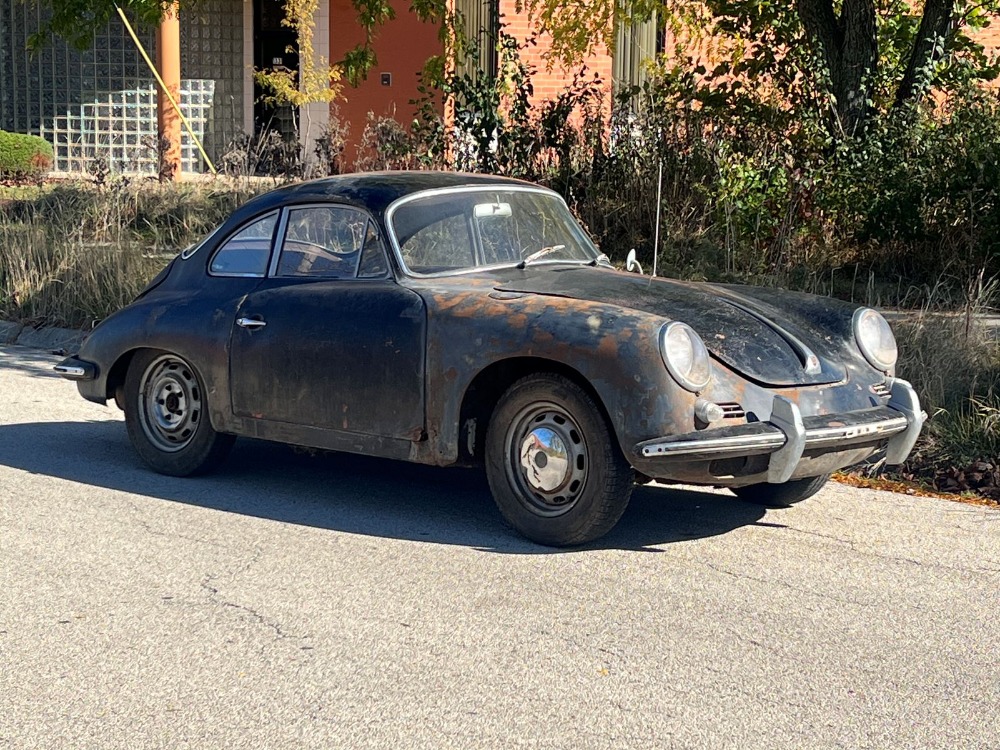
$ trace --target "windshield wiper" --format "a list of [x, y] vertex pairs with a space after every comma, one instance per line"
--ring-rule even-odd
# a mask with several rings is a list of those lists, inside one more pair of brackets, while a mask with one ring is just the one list
[[565, 244], [560, 244], [551, 246], [544, 247], [522, 259], [516, 266], [519, 269], [524, 269], [528, 264], [540, 259], [557, 251], [565, 249]]

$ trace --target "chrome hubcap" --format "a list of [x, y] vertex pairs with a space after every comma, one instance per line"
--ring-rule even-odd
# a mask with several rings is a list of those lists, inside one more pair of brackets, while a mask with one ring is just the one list
[[508, 457], [507, 464], [508, 475], [522, 502], [535, 513], [548, 516], [559, 515], [568, 511], [578, 500], [586, 484], [588, 468], [587, 446], [582, 432], [571, 416], [563, 409], [555, 404], [537, 403], [523, 409], [514, 420], [507, 434]]
[[199, 385], [192, 369], [184, 361], [166, 354], [152, 362], [143, 374], [139, 396], [139, 411], [142, 427], [147, 438], [159, 449], [166, 452], [176, 452], [188, 445], [193, 438], [202, 413], [203, 404]]

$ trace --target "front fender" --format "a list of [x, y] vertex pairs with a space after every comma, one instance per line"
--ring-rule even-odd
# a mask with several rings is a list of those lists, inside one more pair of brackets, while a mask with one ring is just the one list
[[427, 380], [427, 420], [429, 445], [439, 463], [451, 463], [458, 458], [461, 404], [471, 383], [482, 370], [504, 360], [526, 357], [551, 361], [575, 370], [589, 382], [601, 400], [623, 451], [629, 450], [638, 436], [689, 429], [695, 396], [681, 389], [668, 374], [659, 353], [658, 332], [664, 321], [658, 316], [605, 304], [553, 296], [447, 290], [424, 292], [428, 313]]

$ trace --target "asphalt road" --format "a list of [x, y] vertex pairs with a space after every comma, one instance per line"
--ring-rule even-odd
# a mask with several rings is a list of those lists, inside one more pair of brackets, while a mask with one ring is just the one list
[[0, 746], [16, 748], [860, 748], [1000, 748], [1000, 512], [951, 502], [833, 486], [800, 507], [765, 512], [722, 493], [641, 487], [617, 530], [585, 551], [555, 552], [524, 542], [502, 526], [483, 481], [471, 471], [429, 469], [347, 456], [309, 457], [279, 446], [242, 440], [221, 472], [203, 479], [165, 479], [142, 468], [130, 450], [119, 411], [83, 402], [73, 385], [48, 373], [53, 358], [22, 349], [0, 348]]

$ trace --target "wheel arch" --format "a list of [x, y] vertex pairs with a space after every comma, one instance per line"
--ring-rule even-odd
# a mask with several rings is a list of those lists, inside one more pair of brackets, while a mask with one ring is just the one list
[[119, 409], [124, 409], [123, 390], [128, 370], [136, 354], [149, 347], [135, 347], [120, 354], [109, 370], [106, 378], [105, 389], [105, 397], [114, 399]]
[[172, 354], [182, 359], [197, 372], [198, 377], [209, 394], [209, 402], [208, 415], [214, 429], [220, 432], [230, 432], [227, 426], [218, 414], [228, 408], [228, 399], [222, 407], [215, 403], [216, 397], [211, 391], [203, 369], [193, 362], [191, 357], [182, 354], [173, 349], [160, 346], [135, 346], [119, 355], [109, 370], [107, 375], [105, 388], [106, 398], [113, 399], [120, 410], [124, 410], [124, 388], [128, 371], [135, 357], [143, 351], [159, 351]]
[[509, 387], [522, 378], [537, 373], [549, 373], [563, 376], [584, 390], [597, 406], [612, 435], [617, 435], [617, 430], [603, 399], [597, 390], [580, 371], [562, 362], [541, 357], [527, 356], [515, 356], [496, 361], [481, 370], [471, 381], [463, 394], [458, 425], [460, 461], [478, 463], [483, 462], [486, 430], [497, 403]]

